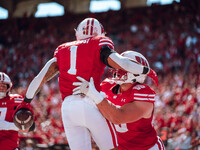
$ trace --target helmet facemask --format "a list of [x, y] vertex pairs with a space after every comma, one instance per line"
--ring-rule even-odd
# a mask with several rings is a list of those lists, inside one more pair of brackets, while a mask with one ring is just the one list
[[111, 69], [109, 70], [111, 74], [111, 79], [116, 83], [122, 85], [120, 84], [127, 83], [133, 83], [137, 81], [138, 80], [142, 82], [143, 81], [144, 83], [145, 77], [142, 77], [136, 74], [132, 74], [128, 72], [123, 71], [118, 69]]
[[[114, 69], [110, 69], [110, 72], [112, 77], [111, 77], [114, 82], [115, 80], [115, 83], [119, 84], [128, 83], [132, 83], [136, 82], [140, 83], [144, 83], [145, 79], [146, 79], [147, 75], [143, 74], [134, 74], [120, 70]], [[138, 63], [144, 66], [150, 67], [149, 66], [149, 64], [145, 57], [141, 54], [137, 52], [133, 51], [126, 51], [121, 54], [121, 55], [128, 58], [128, 59]]]

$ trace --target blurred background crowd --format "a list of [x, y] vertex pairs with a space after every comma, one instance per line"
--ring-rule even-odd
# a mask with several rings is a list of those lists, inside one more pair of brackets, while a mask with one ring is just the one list
[[[54, 50], [62, 43], [75, 40], [74, 29], [83, 18], [90, 17], [97, 18], [103, 25], [108, 37], [112, 39], [115, 45], [115, 50], [120, 53], [126, 50], [134, 50], [143, 54], [148, 60], [152, 68], [158, 73], [159, 83], [159, 87], [156, 87], [149, 79], [145, 82], [157, 91], [155, 115], [153, 123], [158, 133], [163, 140], [167, 149], [198, 149], [200, 142], [200, 47], [200, 13], [196, 8], [195, 3], [185, 4], [174, 3], [173, 5], [157, 6], [156, 5], [148, 8], [138, 8], [115, 11], [110, 11], [103, 13], [93, 13], [78, 15], [70, 14], [60, 17], [43, 18], [9, 19], [0, 21], [0, 71], [7, 73], [13, 81], [14, 86], [11, 92], [24, 95], [30, 82], [49, 59], [53, 57]], [[22, 148], [28, 143], [32, 145], [49, 146], [56, 144], [66, 144], [67, 142], [62, 124], [60, 110], [62, 101], [59, 90], [57, 78], [55, 78], [43, 86], [41, 91], [32, 102], [35, 114], [36, 124], [36, 128], [35, 132], [20, 135]], [[102, 81], [106, 76], [104, 74]]]

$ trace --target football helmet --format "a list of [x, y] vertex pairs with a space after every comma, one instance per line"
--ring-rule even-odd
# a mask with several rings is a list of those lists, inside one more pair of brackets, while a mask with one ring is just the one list
[[5, 92], [0, 91], [0, 99], [4, 98], [10, 90], [12, 86], [12, 84], [11, 80], [8, 75], [2, 72], [0, 72], [0, 83], [3, 83], [7, 85], [7, 91]]
[[[110, 69], [111, 73], [112, 79], [113, 80], [118, 84], [128, 83], [132, 83], [136, 82], [143, 83], [145, 80], [147, 76], [146, 74], [134, 74], [117, 69]], [[149, 67], [149, 64], [147, 60], [142, 54], [135, 51], [131, 51], [130, 50], [123, 52], [121, 55], [128, 58], [130, 60], [137, 63], [142, 65], [145, 66]]]
[[76, 35], [76, 39], [78, 40], [82, 40], [90, 37], [97, 36], [105, 36], [104, 30], [102, 25], [101, 24], [97, 19], [93, 18], [88, 18], [84, 19], [78, 26], [76, 30], [75, 28]]

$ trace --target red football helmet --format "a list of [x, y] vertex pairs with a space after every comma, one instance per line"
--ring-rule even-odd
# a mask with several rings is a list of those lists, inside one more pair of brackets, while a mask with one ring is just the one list
[[[114, 80], [117, 84], [130, 83], [136, 82], [143, 83], [145, 80], [147, 76], [146, 74], [134, 74], [120, 70], [114, 69], [110, 69], [111, 74], [112, 76], [112, 80]], [[141, 64], [145, 66], [149, 67], [149, 64], [146, 58], [141, 54], [137, 52], [133, 51], [126, 51], [121, 54], [121, 55], [128, 58], [128, 59], [133, 61], [139, 64]]]
[[12, 84], [11, 80], [8, 75], [2, 72], [0, 72], [0, 83], [6, 84], [7, 86], [7, 91], [5, 92], [0, 91], [0, 99], [4, 98], [6, 95], [10, 90], [12, 86]]
[[99, 21], [97, 19], [93, 18], [87, 18], [85, 19], [80, 23], [75, 31], [76, 33], [76, 39], [78, 40], [82, 40], [90, 37], [97, 36], [103, 36], [105, 35], [103, 27]]

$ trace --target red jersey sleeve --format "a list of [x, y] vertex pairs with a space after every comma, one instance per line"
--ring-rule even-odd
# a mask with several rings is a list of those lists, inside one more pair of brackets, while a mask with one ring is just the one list
[[102, 37], [99, 41], [99, 46], [102, 47], [103, 45], [107, 45], [111, 48], [114, 49], [114, 45], [112, 40], [108, 37]]
[[10, 94], [10, 97], [14, 104], [15, 103], [17, 105], [21, 103], [22, 103], [23, 99], [24, 99], [23, 96], [16, 94]]
[[114, 45], [112, 40], [108, 37], [104, 36], [97, 36], [91, 39], [95, 40], [93, 41], [97, 41], [98, 44], [96, 45], [95, 43], [95, 46], [98, 46], [99, 51], [100, 50], [102, 46], [107, 45], [112, 49], [114, 49]]
[[144, 84], [137, 84], [133, 87], [132, 91], [133, 95], [133, 101], [144, 101], [153, 103], [155, 102], [155, 98], [156, 94], [155, 91], [148, 86]]
[[111, 39], [107, 37], [103, 36], [95, 36], [97, 37], [92, 37], [91, 39], [92, 43], [91, 41], [92, 45], [91, 43], [92, 47], [92, 49], [96, 49], [97, 52], [95, 54], [95, 60], [99, 60], [101, 62], [100, 64], [105, 67], [106, 65], [101, 59], [101, 54], [100, 56], [102, 46], [106, 45], [110, 47], [112, 49], [114, 49], [114, 45]]
[[64, 44], [59, 45], [54, 52], [54, 57], [58, 57], [58, 54], [59, 50], [66, 47], [67, 43], [62, 43]]

